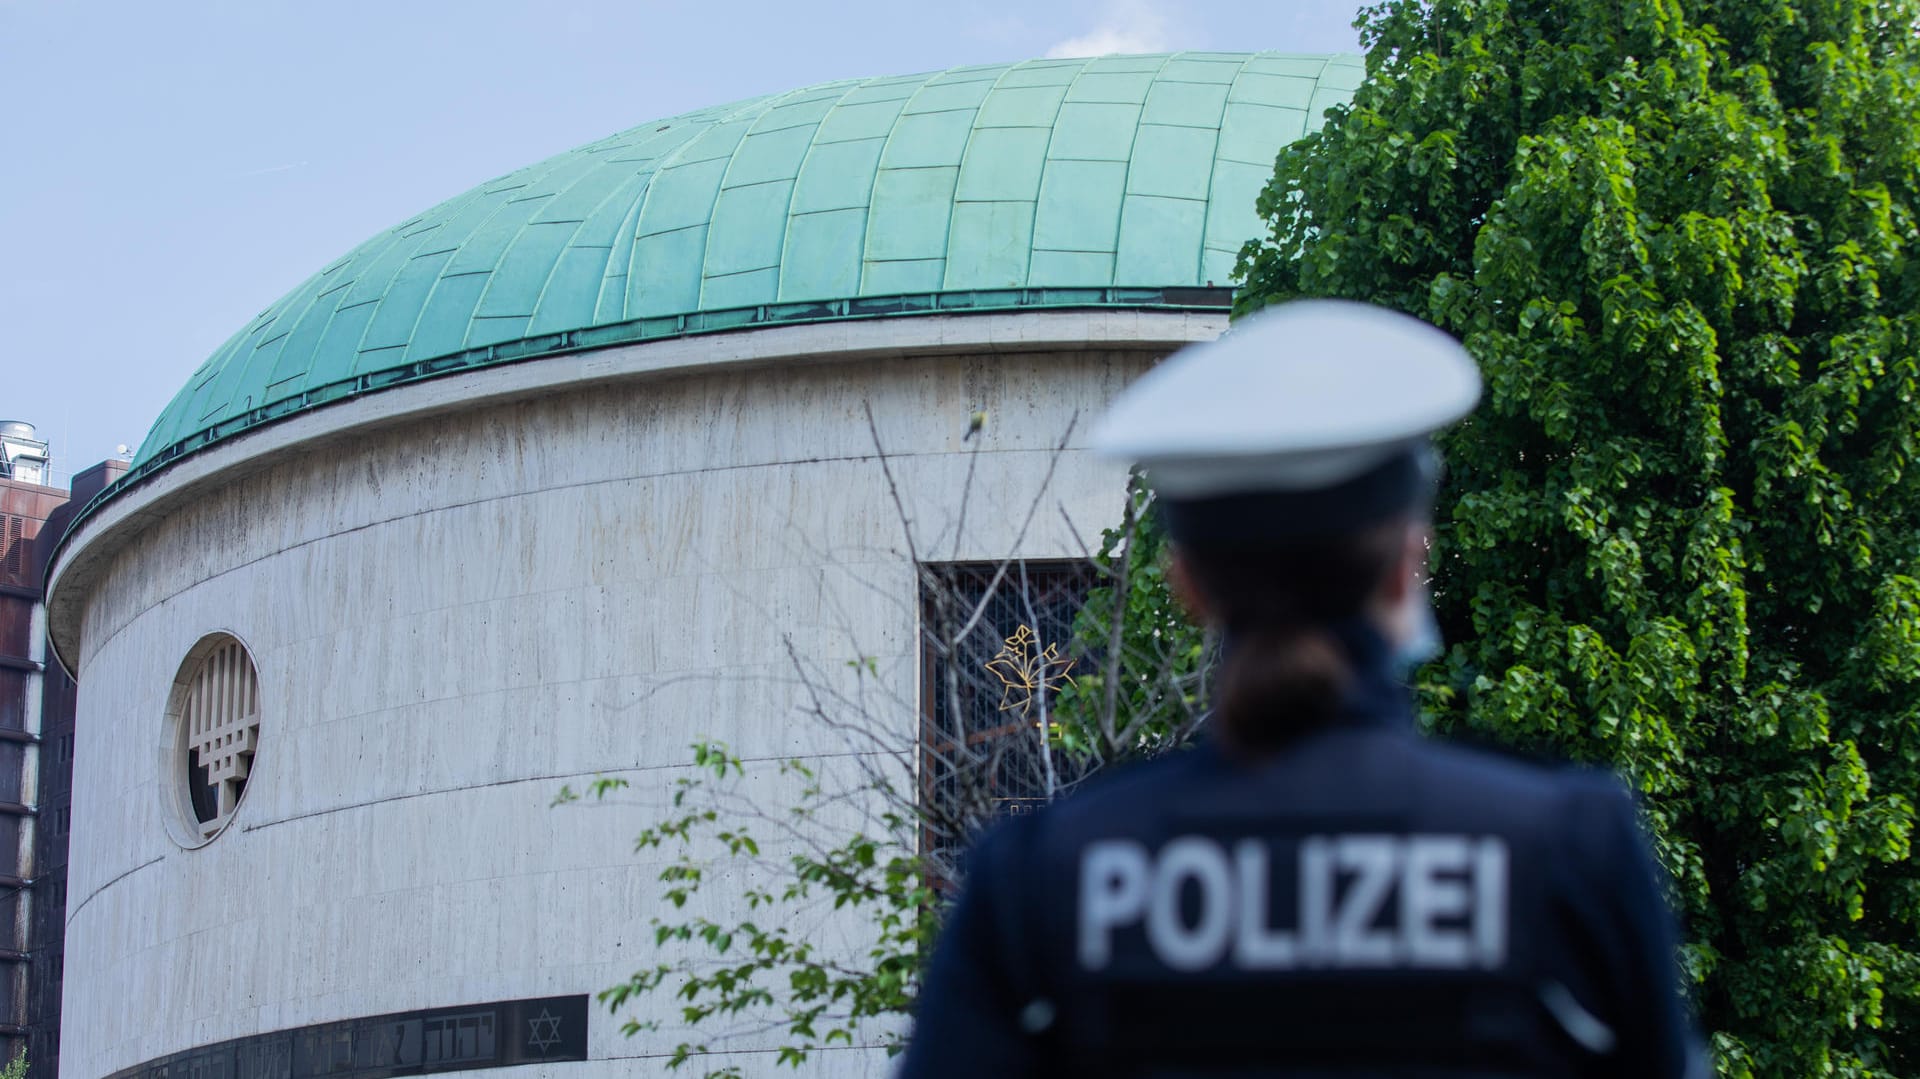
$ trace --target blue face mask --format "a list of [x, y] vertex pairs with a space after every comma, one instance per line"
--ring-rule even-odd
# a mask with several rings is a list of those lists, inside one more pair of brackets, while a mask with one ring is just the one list
[[1397, 677], [1403, 682], [1410, 681], [1415, 670], [1443, 654], [1444, 645], [1432, 607], [1431, 599], [1421, 587], [1406, 600], [1410, 608], [1403, 610], [1401, 630], [1393, 643], [1391, 661]]

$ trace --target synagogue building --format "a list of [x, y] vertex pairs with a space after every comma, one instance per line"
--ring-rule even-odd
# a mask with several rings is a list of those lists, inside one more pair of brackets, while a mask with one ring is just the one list
[[[591, 995], [650, 963], [663, 853], [633, 851], [634, 813], [551, 806], [557, 790], [608, 774], [657, 799], [700, 739], [720, 739], [747, 760], [842, 761], [845, 739], [804, 720], [793, 664], [869, 663], [909, 744], [923, 723], [929, 665], [920, 633], [922, 569], [1018, 563], [1055, 590], [1046, 615], [995, 607], [980, 637], [1059, 640], [1090, 546], [1120, 516], [1126, 476], [1082, 451], [1083, 435], [1114, 393], [1162, 356], [1225, 330], [1236, 251], [1264, 229], [1253, 208], [1279, 150], [1347, 98], [1364, 73], [1356, 56], [1191, 53], [1024, 62], [831, 83], [649, 121], [460, 193], [355, 246], [263, 311], [187, 377], [119, 478], [75, 513], [46, 568], [45, 621], [58, 662], [76, 678], [58, 1071], [63, 1078], [387, 1076], [541, 1065], [533, 1074], [591, 1079], [662, 1070], [676, 1035], [627, 1035]], [[820, 1074], [885, 1075], [885, 1053], [859, 1044], [816, 1055]], [[707, 1066], [770, 1067], [776, 1031]], [[664, 998], [632, 1017], [677, 1021]], [[733, 888], [699, 894], [720, 918]]]

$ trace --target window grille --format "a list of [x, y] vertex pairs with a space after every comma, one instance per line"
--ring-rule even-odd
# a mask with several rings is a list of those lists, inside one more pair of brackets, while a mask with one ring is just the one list
[[922, 567], [922, 736], [920, 740], [920, 792], [924, 818], [923, 849], [929, 852], [952, 851], [969, 838], [965, 833], [988, 817], [1027, 812], [1053, 799], [1083, 777], [1083, 769], [1059, 750], [1051, 706], [1060, 689], [1071, 680], [1078, 661], [1071, 651], [1073, 623], [1093, 583], [1093, 569], [1081, 562], [1015, 562], [1006, 564], [954, 563]]
[[257, 672], [243, 645], [232, 637], [218, 635], [203, 642], [188, 659], [189, 672], [176, 685], [177, 714], [186, 802], [199, 838], [209, 838], [225, 825], [245, 792], [259, 736], [259, 690]]

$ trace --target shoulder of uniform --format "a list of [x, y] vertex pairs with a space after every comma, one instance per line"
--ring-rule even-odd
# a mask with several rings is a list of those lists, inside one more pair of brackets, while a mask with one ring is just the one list
[[1164, 805], [1168, 794], [1188, 783], [1195, 772], [1205, 767], [1204, 758], [1213, 751], [1204, 745], [1188, 745], [1153, 758], [1108, 765], [1084, 779], [1058, 800], [996, 826], [993, 833], [1021, 833], [1020, 845], [1067, 840], [1088, 831], [1110, 831], [1143, 821]]
[[1578, 767], [1566, 760], [1538, 750], [1521, 747], [1468, 732], [1432, 735], [1425, 739], [1426, 744], [1457, 754], [1475, 756], [1547, 773], [1562, 773]]
[[1045, 816], [1109, 813], [1116, 804], [1124, 805], [1168, 785], [1176, 785], [1186, 780], [1215, 750], [1208, 745], [1197, 743], [1183, 746], [1149, 759], [1117, 763], [1103, 767], [1077, 785], [1067, 797], [1053, 803], [1041, 811]]
[[1433, 754], [1459, 767], [1536, 783], [1564, 791], [1572, 789], [1597, 790], [1620, 785], [1618, 778], [1604, 769], [1485, 739], [1457, 736], [1427, 738], [1423, 740]]
[[1421, 750], [1432, 766], [1472, 774], [1478, 779], [1554, 787], [1566, 781], [1577, 781], [1589, 770], [1563, 760], [1477, 737], [1437, 736], [1418, 740]]
[[1596, 766], [1512, 752], [1484, 745], [1450, 745], [1441, 750], [1461, 762], [1471, 761], [1479, 774], [1465, 780], [1510, 810], [1517, 819], [1530, 819], [1534, 828], [1553, 837], [1552, 842], [1565, 864], [1605, 875], [1624, 858], [1633, 858], [1643, 845], [1636, 797], [1631, 786], [1616, 773]]
[[1593, 836], [1612, 830], [1618, 822], [1634, 820], [1634, 799], [1627, 785], [1616, 774], [1598, 767], [1516, 751], [1498, 745], [1455, 740], [1429, 739], [1423, 743], [1429, 776], [1438, 780], [1441, 789], [1472, 793], [1473, 799], [1499, 807], [1502, 815], [1533, 822], [1534, 826], [1556, 832], [1571, 829]]

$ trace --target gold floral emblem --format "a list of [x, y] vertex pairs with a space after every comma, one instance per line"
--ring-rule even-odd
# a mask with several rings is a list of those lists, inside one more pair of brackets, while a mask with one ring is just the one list
[[1053, 690], [1063, 682], [1073, 683], [1069, 673], [1076, 661], [1060, 657], [1056, 644], [1048, 644], [1044, 650], [1037, 650], [1037, 638], [1031, 627], [1021, 624], [1012, 636], [1006, 637], [998, 653], [983, 665], [1004, 685], [999, 711], [1016, 713], [1023, 719], [1031, 718], [1036, 695]]

